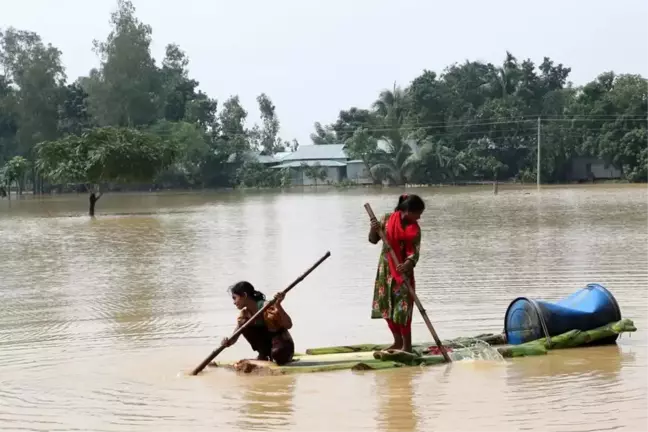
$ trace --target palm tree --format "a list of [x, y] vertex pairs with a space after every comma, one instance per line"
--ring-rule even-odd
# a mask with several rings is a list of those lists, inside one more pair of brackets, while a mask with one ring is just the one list
[[379, 94], [379, 98], [371, 105], [376, 115], [380, 118], [385, 119], [389, 118], [390, 120], [398, 122], [402, 125], [407, 105], [407, 92], [394, 83], [392, 90], [385, 89]]
[[[378, 157], [382, 161], [373, 165], [370, 170], [372, 176], [378, 179], [387, 180], [393, 184], [398, 185], [403, 185], [411, 178], [415, 171], [420, 165], [422, 159], [420, 150], [416, 144], [410, 140], [403, 139], [399, 135], [399, 139], [392, 139], [388, 136], [383, 138], [388, 151], [378, 150]], [[392, 133], [392, 136], [396, 134]]]
[[517, 62], [517, 59], [508, 51], [505, 59], [501, 67], [493, 67], [492, 65], [489, 75], [490, 81], [488, 85], [489, 92], [494, 96], [504, 98], [515, 93], [518, 89], [518, 87], [522, 73]]
[[417, 167], [421, 160], [421, 155], [412, 134], [405, 128], [405, 118], [407, 103], [407, 92], [394, 83], [393, 90], [383, 90], [372, 106], [375, 115], [382, 127], [382, 139], [387, 151], [379, 150], [378, 155], [379, 162], [373, 165], [370, 170], [371, 175], [377, 179], [386, 180], [398, 185], [406, 183]]
[[428, 161], [426, 165], [436, 171], [441, 177], [454, 183], [456, 178], [463, 172], [467, 170], [467, 167], [456, 150], [446, 145], [445, 140], [435, 140], [434, 137], [427, 137], [421, 146], [420, 155], [421, 159]]

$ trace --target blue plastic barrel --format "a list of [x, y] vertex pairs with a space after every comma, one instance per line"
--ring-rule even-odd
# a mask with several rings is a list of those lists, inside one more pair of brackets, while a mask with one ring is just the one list
[[[510, 303], [505, 315], [505, 333], [509, 344], [516, 345], [548, 336], [555, 336], [576, 329], [584, 331], [591, 330], [621, 319], [621, 311], [615, 298], [606, 288], [598, 284], [589, 284], [584, 288], [579, 290], [564, 299], [554, 303], [540, 300], [535, 300], [524, 297], [517, 298]], [[615, 336], [599, 342], [599, 344], [614, 343], [619, 335]]]

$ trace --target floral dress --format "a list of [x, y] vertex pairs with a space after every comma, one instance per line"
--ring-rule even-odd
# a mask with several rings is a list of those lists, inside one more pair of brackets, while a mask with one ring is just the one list
[[[397, 282], [400, 276], [395, 277], [388, 259], [389, 250], [386, 244], [382, 244], [375, 282], [371, 318], [376, 319], [381, 318], [392, 321], [396, 324], [407, 325], [411, 319], [413, 307], [413, 301], [410, 297], [406, 284]], [[390, 243], [395, 245], [394, 250], [400, 263], [408, 259], [416, 265], [420, 255], [421, 233], [418, 224], [414, 223], [409, 225], [405, 228], [401, 227], [401, 221], [400, 212], [386, 214], [380, 219], [381, 228], [386, 234]], [[414, 277], [413, 273], [409, 275], [409, 280], [413, 288], [415, 287]]]

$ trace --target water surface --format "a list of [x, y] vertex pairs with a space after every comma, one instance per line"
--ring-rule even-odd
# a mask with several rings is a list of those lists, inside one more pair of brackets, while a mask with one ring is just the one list
[[[269, 295], [285, 287], [329, 249], [333, 256], [288, 295], [284, 306], [292, 314], [297, 350], [317, 346], [390, 341], [385, 323], [368, 318], [378, 249], [366, 241], [368, 222], [362, 204], [369, 201], [377, 213], [392, 209], [399, 191], [333, 190], [281, 193], [108, 194], [98, 203], [96, 220], [87, 217], [87, 195], [0, 201], [0, 427], [4, 430], [176, 431], [181, 430], [347, 430], [352, 431], [519, 430], [582, 431], [607, 430], [647, 430], [647, 395], [648, 255], [647, 194], [644, 186], [546, 187], [539, 195], [532, 189], [502, 188], [496, 197], [489, 188], [417, 189], [429, 205], [423, 219], [423, 250], [417, 271], [418, 293], [442, 338], [502, 331], [505, 308], [518, 295], [556, 301], [591, 282], [603, 283], [616, 296], [624, 316], [634, 320], [639, 332], [621, 338], [617, 346], [558, 351], [546, 356], [498, 363], [461, 361], [448, 366], [377, 372], [341, 372], [279, 377], [250, 377], [212, 369], [198, 378], [181, 375], [196, 366], [233, 329], [236, 314], [225, 288], [239, 279], [247, 279]], [[253, 355], [244, 340], [220, 355], [225, 360]], [[431, 340], [421, 319], [415, 313], [414, 340]]]

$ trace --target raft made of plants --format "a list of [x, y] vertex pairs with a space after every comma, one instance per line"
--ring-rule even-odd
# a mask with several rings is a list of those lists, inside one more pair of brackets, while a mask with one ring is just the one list
[[[406, 367], [435, 365], [445, 363], [433, 342], [414, 345], [413, 353], [398, 351], [385, 351], [389, 345], [372, 344], [311, 348], [303, 354], [295, 354], [293, 362], [283, 366], [279, 366], [272, 362], [255, 360], [243, 360], [227, 362], [213, 362], [208, 366], [221, 367], [243, 373], [272, 374], [310, 373], [343, 370], [376, 370]], [[454, 362], [471, 357], [471, 346], [487, 344], [496, 349], [503, 358], [512, 358], [541, 355], [545, 355], [550, 350], [584, 347], [623, 333], [637, 331], [631, 319], [623, 319], [589, 331], [574, 330], [549, 338], [543, 338], [518, 345], [507, 345], [505, 334], [482, 334], [472, 337], [461, 337], [443, 342]]]

